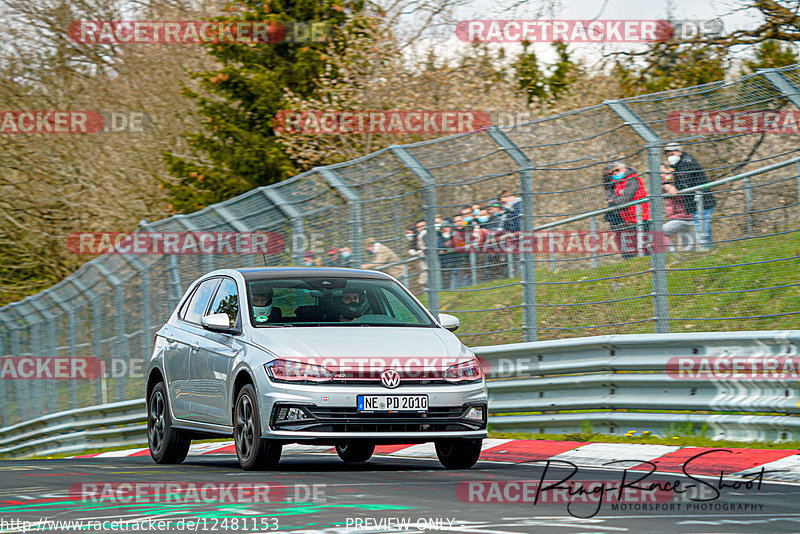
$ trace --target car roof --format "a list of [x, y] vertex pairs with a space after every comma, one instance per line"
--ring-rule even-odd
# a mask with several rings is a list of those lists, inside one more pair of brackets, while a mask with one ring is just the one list
[[317, 277], [340, 278], [383, 279], [392, 279], [389, 275], [378, 271], [362, 270], [358, 269], [313, 267], [265, 267], [263, 268], [252, 268], [234, 269], [243, 275], [245, 281], [275, 279], [296, 277], [298, 278]]

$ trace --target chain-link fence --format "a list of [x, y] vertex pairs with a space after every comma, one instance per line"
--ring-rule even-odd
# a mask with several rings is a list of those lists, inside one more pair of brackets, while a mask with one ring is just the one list
[[[282, 235], [287, 247], [271, 255], [105, 255], [83, 265], [77, 272], [50, 289], [0, 309], [0, 350], [4, 358], [0, 383], [0, 426], [61, 410], [139, 397], [142, 393], [142, 367], [151, 352], [153, 337], [193, 279], [216, 268], [323, 263], [329, 248], [351, 247], [350, 266], [378, 263], [405, 282], [432, 310], [453, 313], [461, 319], [460, 339], [472, 346], [598, 334], [796, 328], [800, 307], [800, 175], [797, 125], [789, 122], [800, 109], [800, 66], [680, 90], [620, 100], [507, 128], [497, 128], [408, 145], [394, 146], [352, 161], [313, 170], [274, 186], [260, 188], [196, 213], [139, 225], [148, 232], [273, 232]], [[662, 194], [661, 164], [666, 164], [664, 146], [675, 141], [698, 162], [711, 186], [681, 179], [696, 175], [675, 163], [673, 182], [685, 195]], [[68, 362], [82, 358], [102, 365], [103, 373], [89, 373], [91, 379], [56, 378], [46, 360]], [[670, 223], [680, 228], [667, 246], [643, 246]], [[732, 129], [715, 112], [738, 113], [748, 123]], [[621, 180], [610, 161], [640, 170], [641, 182], [625, 172]], [[771, 117], [770, 130], [746, 125], [759, 117]], [[634, 181], [638, 192], [626, 204], [627, 184]]]

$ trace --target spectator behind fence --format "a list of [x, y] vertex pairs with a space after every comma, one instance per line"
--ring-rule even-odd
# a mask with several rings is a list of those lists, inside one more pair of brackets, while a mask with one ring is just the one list
[[666, 217], [668, 220], [662, 227], [662, 231], [669, 236], [678, 236], [678, 240], [682, 245], [691, 243], [691, 232], [694, 227], [692, 217], [687, 211], [685, 207], [684, 196], [677, 195], [678, 191], [674, 184], [674, 176], [671, 168], [661, 164], [662, 193], [665, 195], [664, 202]]
[[323, 265], [328, 267], [349, 268], [355, 267], [352, 263], [350, 248], [346, 246], [340, 248], [332, 247], [327, 250], [327, 256], [324, 261]]
[[[362, 265], [362, 269], [376, 269], [385, 265], [397, 263], [401, 261], [396, 253], [386, 246], [378, 242], [374, 238], [366, 239], [365, 248], [370, 257], [371, 261]], [[394, 265], [381, 270], [398, 279], [402, 279], [403, 275], [403, 270], [402, 265]]]
[[466, 270], [466, 258], [463, 252], [463, 235], [459, 232], [454, 230], [451, 221], [445, 220], [440, 231], [440, 248], [439, 252], [440, 264], [443, 273], [442, 280], [444, 286], [453, 289], [469, 284], [469, 274]]
[[503, 214], [504, 220], [503, 230], [507, 232], [519, 232], [521, 227], [521, 198], [512, 195], [506, 190], [502, 190], [498, 196], [498, 200], [502, 205], [504, 210]]
[[411, 243], [409, 246], [408, 252], [410, 256], [420, 259], [419, 266], [420, 271], [417, 281], [423, 287], [427, 284], [428, 276], [427, 262], [425, 260], [426, 238], [426, 222], [422, 219], [415, 222], [415, 232]]
[[[670, 165], [674, 169], [675, 181], [675, 186], [679, 191], [688, 188], [708, 183], [708, 179], [704, 171], [695, 158], [683, 150], [679, 144], [671, 143], [665, 146], [664, 151]], [[700, 214], [700, 208], [695, 201], [695, 192], [683, 195], [686, 211], [694, 218], [695, 231], [698, 238], [698, 244], [701, 249], [707, 249], [712, 242], [712, 230], [711, 223], [717, 200], [709, 189], [705, 189], [701, 195], [702, 203], [702, 218]]]
[[[610, 205], [622, 205], [646, 197], [647, 193], [643, 180], [634, 169], [626, 167], [622, 162], [616, 161], [607, 165], [606, 169], [610, 174], [613, 185], [613, 194], [607, 197]], [[635, 231], [637, 222], [637, 206], [630, 206], [619, 210], [619, 214], [625, 225], [617, 234], [623, 257], [628, 258], [632, 257], [636, 254], [635, 250], [631, 250], [632, 245], [634, 249], [639, 246]], [[646, 232], [650, 230], [650, 206], [649, 201], [638, 205], [641, 212], [641, 218], [642, 224], [640, 230]]]
[[[607, 166], [603, 172], [602, 181], [604, 189], [604, 193], [607, 201], [607, 206], [610, 207], [614, 205], [613, 200], [615, 195], [614, 188], [614, 180], [611, 179], [615, 170]], [[620, 215], [618, 210], [604, 212], [604, 217], [612, 230], [617, 230], [626, 225], [625, 224]]]

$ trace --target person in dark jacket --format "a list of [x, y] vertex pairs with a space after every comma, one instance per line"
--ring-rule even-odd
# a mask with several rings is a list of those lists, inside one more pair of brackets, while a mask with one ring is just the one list
[[[681, 146], [676, 143], [671, 143], [665, 146], [664, 151], [668, 161], [674, 172], [674, 185], [679, 190], [707, 183], [708, 179], [703, 169], [693, 156], [682, 150]], [[702, 201], [702, 208], [696, 204], [694, 192], [683, 195], [684, 204], [688, 213], [693, 217], [698, 241], [701, 247], [708, 247], [712, 242], [711, 222], [716, 204], [716, 200], [710, 189], [705, 189], [701, 197]]]

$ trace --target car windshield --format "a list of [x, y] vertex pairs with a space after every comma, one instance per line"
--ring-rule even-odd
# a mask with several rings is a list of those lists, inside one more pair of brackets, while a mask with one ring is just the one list
[[423, 308], [398, 284], [390, 280], [351, 278], [296, 277], [284, 279], [252, 280], [247, 282], [249, 310], [251, 323], [257, 327], [294, 326], [379, 326], [402, 327], [436, 327]]

